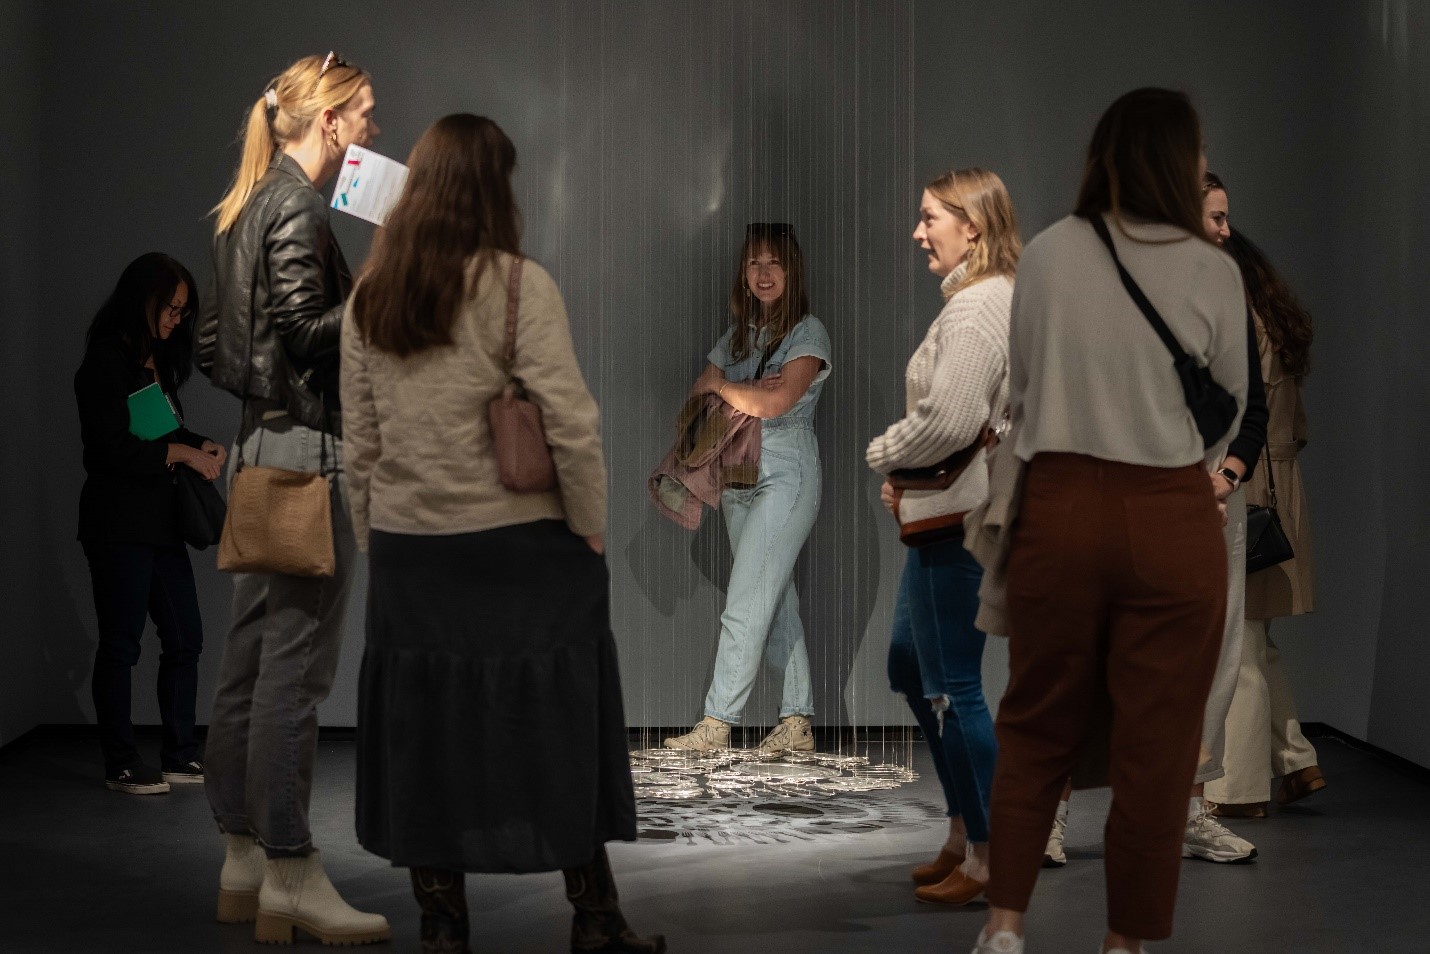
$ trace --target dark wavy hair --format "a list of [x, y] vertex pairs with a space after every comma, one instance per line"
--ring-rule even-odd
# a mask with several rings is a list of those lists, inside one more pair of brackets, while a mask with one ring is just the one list
[[1199, 117], [1188, 96], [1182, 92], [1150, 87], [1131, 91], [1115, 101], [1100, 118], [1090, 142], [1074, 214], [1084, 218], [1107, 211], [1118, 224], [1124, 214], [1177, 226], [1204, 240], [1200, 159], [1203, 144]]
[[[166, 253], [149, 252], [132, 261], [123, 271], [115, 287], [92, 319], [86, 335], [86, 348], [103, 339], [116, 340], [138, 366], [152, 357], [161, 387], [166, 393], [175, 394], [192, 373], [193, 319], [198, 303], [198, 288], [187, 268]], [[180, 321], [166, 340], [156, 336], [154, 323], [158, 308], [168, 306], [181, 283], [188, 289], [188, 302]]]
[[1265, 254], [1239, 229], [1233, 228], [1223, 246], [1224, 250], [1234, 258], [1242, 273], [1248, 304], [1254, 314], [1260, 318], [1272, 348], [1276, 353], [1286, 373], [1297, 380], [1310, 372], [1310, 352], [1313, 336], [1312, 319], [1282, 276], [1271, 264]]
[[[408, 158], [409, 174], [402, 195], [377, 236], [363, 278], [354, 295], [352, 318], [371, 347], [402, 357], [453, 343], [452, 328], [462, 303], [475, 291], [482, 271], [493, 263], [498, 252], [520, 255], [520, 219], [510, 180], [517, 160], [515, 146], [497, 124], [488, 118], [463, 113], [449, 115], [435, 122], [419, 139]], [[479, 254], [478, 266], [469, 286], [464, 279], [468, 260]]]

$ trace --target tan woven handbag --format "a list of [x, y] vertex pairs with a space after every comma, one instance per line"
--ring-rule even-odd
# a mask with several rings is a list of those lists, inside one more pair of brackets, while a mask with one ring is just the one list
[[321, 473], [294, 471], [266, 466], [244, 466], [240, 459], [231, 483], [227, 512], [217, 555], [217, 567], [225, 572], [278, 573], [307, 577], [331, 577], [336, 570], [332, 527], [330, 478]]
[[[234, 472], [229, 489], [229, 499], [217, 555], [217, 566], [222, 571], [240, 573], [278, 573], [306, 577], [331, 577], [335, 572], [335, 554], [332, 525], [331, 479], [327, 474], [328, 440], [333, 441], [333, 456], [336, 464], [336, 439], [320, 431], [320, 467], [317, 473], [262, 466], [246, 466], [242, 454], [243, 425], [258, 426], [245, 395]], [[253, 348], [256, 325], [251, 319], [247, 378], [243, 394], [248, 395], [253, 371]], [[262, 430], [255, 454], [261, 459]]]
[[503, 363], [507, 381], [502, 393], [492, 400], [488, 407], [488, 420], [501, 483], [508, 490], [520, 493], [548, 492], [557, 488], [556, 468], [545, 435], [540, 408], [528, 399], [523, 388], [513, 376], [520, 295], [520, 277], [523, 261], [522, 257], [513, 257], [509, 272]]

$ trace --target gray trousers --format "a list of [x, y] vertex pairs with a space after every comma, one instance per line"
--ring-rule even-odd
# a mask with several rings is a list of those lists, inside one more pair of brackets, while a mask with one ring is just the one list
[[[332, 578], [308, 578], [279, 574], [235, 574], [232, 626], [227, 634], [205, 749], [206, 794], [222, 832], [254, 834], [270, 857], [308, 853], [312, 848], [309, 809], [318, 732], [317, 707], [331, 691], [337, 668], [356, 553], [344, 480], [333, 479], [332, 508], [336, 571]], [[287, 417], [265, 421], [240, 442], [245, 463], [312, 472], [320, 471], [321, 442], [327, 441], [327, 473], [340, 469], [341, 446]], [[230, 459], [230, 479], [241, 448], [236, 445]]]

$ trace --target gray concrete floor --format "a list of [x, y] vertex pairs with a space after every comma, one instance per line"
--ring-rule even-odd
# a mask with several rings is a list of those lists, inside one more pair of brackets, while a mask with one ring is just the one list
[[[936, 782], [921, 750], [922, 779], [897, 791], [835, 799], [824, 815], [786, 814], [769, 798], [755, 805], [724, 804], [706, 816], [672, 817], [672, 809], [652, 809], [645, 828], [691, 830], [693, 837], [656, 837], [611, 847], [626, 912], [638, 930], [665, 932], [672, 954], [968, 951], [985, 916], [982, 904], [949, 911], [914, 903], [907, 871], [933, 855], [944, 834]], [[211, 918], [222, 851], [200, 786], [184, 787], [167, 796], [136, 797], [107, 792], [99, 782], [96, 744], [81, 737], [37, 735], [0, 751], [0, 952], [272, 952], [252, 941], [251, 927], [216, 925]], [[1175, 937], [1148, 948], [1157, 954], [1219, 952], [1430, 952], [1430, 787], [1332, 738], [1318, 741], [1330, 787], [1298, 807], [1234, 826], [1260, 846], [1260, 861], [1245, 867], [1185, 861]], [[405, 875], [359, 849], [352, 833], [353, 745], [323, 742], [314, 801], [315, 836], [334, 881], [352, 903], [388, 916], [397, 939], [372, 951], [416, 951], [417, 914]], [[1103, 925], [1103, 871], [1100, 842], [1108, 795], [1095, 791], [1074, 796], [1067, 868], [1042, 873], [1030, 916], [1029, 952], [1095, 952]], [[469, 877], [474, 950], [517, 954], [566, 951], [567, 910], [559, 875]]]

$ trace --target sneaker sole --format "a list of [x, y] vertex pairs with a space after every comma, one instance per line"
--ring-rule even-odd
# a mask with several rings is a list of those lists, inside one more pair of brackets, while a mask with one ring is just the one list
[[146, 795], [166, 794], [171, 790], [168, 782], [148, 783], [127, 783], [110, 781], [106, 780], [105, 785], [107, 789], [127, 794]]
[[1193, 858], [1214, 863], [1227, 864], [1250, 864], [1254, 862], [1258, 854], [1257, 849], [1253, 848], [1249, 854], [1237, 854], [1229, 856], [1219, 856], [1216, 852], [1195, 848], [1184, 844], [1182, 858]]
[[164, 781], [173, 784], [203, 784], [205, 780], [203, 775], [195, 775], [183, 773], [173, 773], [165, 772], [161, 774]]
[[267, 912], [260, 909], [256, 912], [255, 939], [258, 943], [287, 945], [293, 944], [296, 931], [301, 931], [316, 938], [324, 945], [337, 946], [352, 946], [378, 943], [390, 940], [393, 936], [390, 927], [369, 931], [345, 933], [334, 933], [321, 930], [298, 918]]

